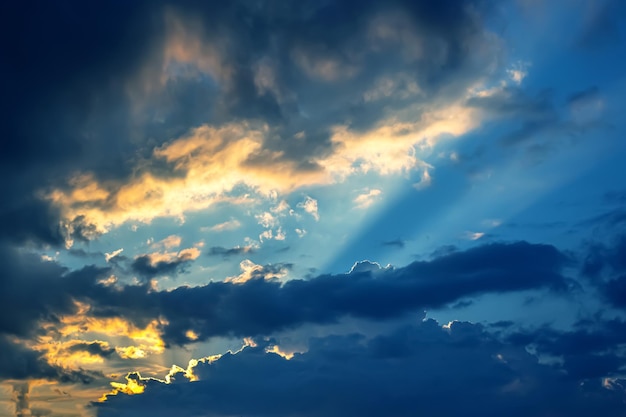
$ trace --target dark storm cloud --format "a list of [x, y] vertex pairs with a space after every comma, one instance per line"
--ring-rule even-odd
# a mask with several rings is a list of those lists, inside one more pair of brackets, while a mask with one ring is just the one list
[[[408, 1], [307, 1], [284, 5], [271, 1], [251, 2], [141, 1], [94, 4], [69, 0], [60, 2], [42, 2], [31, 8], [16, 2], [3, 2], [1, 36], [5, 41], [2, 85], [5, 123], [0, 149], [0, 238], [19, 243], [61, 244], [68, 237], [86, 240], [95, 237], [93, 226], [76, 218], [71, 228], [59, 228], [60, 213], [41, 200], [40, 191], [62, 186], [76, 172], [90, 172], [100, 181], [121, 180], [134, 173], [133, 166], [149, 157], [154, 148], [204, 123], [220, 124], [247, 119], [260, 119], [270, 124], [273, 133], [258, 154], [250, 155], [249, 164], [266, 164], [278, 155], [303, 171], [319, 169], [315, 159], [332, 153], [329, 126], [340, 123], [362, 130], [418, 98], [395, 98], [414, 82], [419, 88], [421, 101], [453, 97], [486, 68], [495, 57], [482, 21], [490, 12], [486, 2], [478, 0]], [[195, 63], [174, 61], [166, 70], [175, 74], [156, 88], [142, 90], [141, 84], [152, 77], [160, 81], [172, 18], [179, 18], [194, 40], [213, 47], [229, 73], [229, 82], [222, 84], [211, 74], [201, 72], [192, 77], [183, 76]], [[380, 100], [364, 100], [364, 94], [385, 78], [400, 80], [391, 94], [383, 94]], [[182, 175], [172, 167], [154, 167], [155, 175]], [[294, 133], [307, 132], [301, 141], [292, 140]], [[259, 79], [269, 70], [272, 75], [264, 82]]]
[[32, 241], [59, 245], [65, 237], [58, 228], [59, 214], [38, 198], [39, 191], [81, 169], [88, 169], [109, 177], [124, 172], [124, 161], [134, 147], [126, 129], [129, 122], [124, 89], [125, 79], [135, 71], [144, 56], [152, 51], [147, 37], [155, 34], [148, 28], [154, 23], [152, 13], [145, 8], [145, 2], [134, 2], [128, 5], [118, 2], [97, 5], [74, 1], [53, 2], [38, 2], [35, 7], [13, 2], [3, 3], [1, 32], [4, 62], [1, 79], [3, 95], [1, 110], [4, 116], [3, 139], [0, 143], [0, 237], [15, 242]]
[[[70, 271], [55, 262], [43, 260], [38, 256], [0, 244], [0, 265], [2, 265], [2, 275], [0, 279], [0, 301], [3, 311], [0, 317], [0, 378], [22, 379], [27, 378], [40, 378], [53, 379], [63, 382], [89, 382], [103, 375], [80, 370], [63, 369], [49, 364], [43, 357], [43, 352], [35, 351], [16, 341], [15, 337], [24, 340], [33, 339], [42, 334], [42, 323], [57, 323], [61, 316], [77, 314], [78, 310], [74, 300], [92, 292], [97, 286], [97, 281], [105, 276], [109, 269], [90, 266], [74, 271]], [[84, 346], [90, 351], [97, 353], [97, 346]], [[99, 354], [107, 354], [104, 350]]]
[[492, 244], [443, 255], [431, 261], [415, 262], [403, 268], [379, 268], [376, 264], [360, 265], [349, 274], [320, 276], [307, 280], [296, 279], [285, 282], [264, 279], [272, 271], [263, 271], [244, 283], [214, 282], [198, 287], [180, 287], [170, 291], [155, 292], [147, 285], [114, 288], [99, 286], [85, 296], [92, 307], [92, 314], [119, 315], [131, 320], [147, 322], [152, 318], [162, 316], [169, 322], [162, 327], [163, 337], [168, 343], [181, 344], [191, 342], [185, 334], [191, 328], [198, 336], [198, 340], [219, 336], [246, 336], [269, 335], [275, 332], [309, 323], [333, 323], [346, 316], [375, 320], [396, 318], [420, 309], [440, 307], [465, 297], [487, 293], [501, 293], [537, 288], [564, 290], [569, 286], [560, 271], [569, 260], [552, 246], [520, 243]]
[[179, 415], [248, 416], [290, 416], [295, 414], [307, 417], [380, 416], [457, 416], [461, 415], [508, 416], [548, 415], [553, 416], [586, 416], [592, 414], [620, 417], [624, 395], [620, 389], [610, 390], [602, 387], [599, 381], [582, 381], [563, 378], [558, 369], [542, 365], [522, 347], [501, 342], [479, 325], [455, 322], [446, 330], [431, 319], [418, 324], [401, 328], [368, 340], [361, 335], [331, 336], [310, 340], [308, 351], [287, 360], [266, 350], [273, 342], [260, 342], [256, 348], [249, 347], [236, 354], [228, 353], [212, 363], [200, 362], [193, 370], [199, 381], [189, 383], [179, 374], [174, 383], [167, 385], [154, 380], [140, 380], [136, 374], [129, 376], [145, 385], [145, 393], [132, 396], [120, 395], [108, 397], [107, 402], [96, 404], [99, 417], [115, 416], [119, 417], [147, 414], [155, 416]]

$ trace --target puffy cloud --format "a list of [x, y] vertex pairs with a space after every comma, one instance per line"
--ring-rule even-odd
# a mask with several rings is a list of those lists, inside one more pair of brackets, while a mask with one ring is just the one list
[[303, 209], [305, 212], [310, 214], [316, 221], [319, 221], [318, 202], [317, 200], [309, 196], [306, 196], [305, 200], [299, 203], [298, 202], [298, 207]]
[[[312, 417], [356, 415], [369, 416], [391, 415], [398, 416], [428, 415], [457, 416], [461, 414], [524, 416], [528, 415], [585, 416], [596, 411], [608, 416], [621, 416], [620, 405], [624, 399], [623, 392], [602, 387], [600, 380], [594, 381], [569, 380], [562, 377], [558, 369], [542, 364], [522, 347], [503, 342], [479, 325], [458, 322], [442, 327], [432, 320], [400, 328], [368, 339], [359, 334], [353, 334], [310, 339], [307, 353], [297, 353], [288, 360], [275, 352], [281, 350], [274, 341], [250, 343], [237, 353], [227, 353], [211, 360], [193, 361], [187, 371], [179, 368], [178, 377], [168, 382], [145, 378], [131, 372], [127, 379], [141, 386], [139, 395], [109, 395], [104, 402], [96, 404], [99, 416], [129, 416], [144, 413], [157, 416], [176, 414], [186, 416], [203, 414], [212, 415], [289, 416], [295, 414]], [[189, 382], [188, 373], [193, 374], [195, 382]]]

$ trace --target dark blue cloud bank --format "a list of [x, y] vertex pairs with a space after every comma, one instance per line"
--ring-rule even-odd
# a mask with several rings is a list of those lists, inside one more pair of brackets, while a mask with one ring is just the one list
[[112, 395], [106, 403], [97, 404], [99, 416], [169, 415], [210, 416], [244, 415], [253, 416], [380, 416], [384, 415], [403, 416], [425, 415], [432, 416], [484, 415], [489, 416], [586, 416], [598, 413], [609, 416], [624, 416], [624, 381], [581, 380], [570, 376], [557, 366], [542, 365], [519, 344], [503, 342], [479, 325], [457, 322], [444, 329], [431, 319], [368, 340], [358, 334], [311, 339], [308, 351], [287, 360], [274, 353], [267, 353], [268, 342], [246, 348], [235, 354], [226, 354], [213, 363], [201, 362], [192, 369], [197, 381], [189, 383], [180, 371], [168, 385], [156, 380], [142, 379], [136, 374], [128, 376], [146, 387], [143, 394], [134, 396]]

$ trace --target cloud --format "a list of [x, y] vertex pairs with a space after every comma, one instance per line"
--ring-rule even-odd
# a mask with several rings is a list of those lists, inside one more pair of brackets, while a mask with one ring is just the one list
[[606, 105], [597, 86], [594, 86], [584, 90], [576, 92], [568, 97], [567, 102], [572, 119], [577, 123], [580, 124], [590, 123], [599, 120]]
[[104, 377], [100, 372], [87, 371], [83, 370], [72, 370], [58, 366], [52, 365], [45, 360], [42, 353], [34, 351], [19, 343], [13, 341], [5, 335], [0, 334], [0, 349], [2, 352], [0, 359], [0, 378], [7, 379], [22, 380], [33, 379], [48, 379], [66, 383], [89, 383], [98, 378]]
[[284, 266], [279, 265], [262, 267], [249, 261], [241, 263], [242, 275], [230, 278], [230, 282], [215, 282], [195, 287], [179, 287], [170, 291], [154, 291], [150, 286], [99, 286], [86, 298], [91, 305], [90, 314], [96, 315], [104, 313], [143, 323], [159, 317], [163, 319], [160, 329], [165, 343], [184, 344], [192, 342], [185, 334], [191, 329], [197, 337], [192, 341], [200, 341], [219, 336], [233, 336], [240, 337], [266, 335], [307, 324], [329, 324], [347, 316], [372, 320], [383, 320], [401, 317], [411, 312], [440, 307], [463, 298], [488, 293], [502, 293], [538, 288], [565, 290], [568, 285], [560, 270], [570, 261], [552, 246], [520, 242], [508, 244], [496, 243], [444, 254], [430, 261], [415, 262], [402, 268], [358, 268], [348, 274], [319, 276], [307, 280], [293, 279], [282, 283], [275, 279], [284, 275]]
[[241, 227], [241, 223], [237, 220], [233, 219], [222, 223], [217, 224], [209, 228], [208, 229], [208, 230], [216, 232], [235, 230]]
[[377, 201], [382, 192], [380, 189], [369, 189], [371, 190], [366, 189], [364, 193], [360, 194], [353, 200], [356, 205], [355, 207], [359, 209], [366, 209]]
[[525, 329], [512, 331], [506, 338], [512, 343], [521, 346], [531, 346], [537, 354], [552, 358], [558, 358], [561, 362], [561, 368], [568, 377], [574, 380], [619, 376], [621, 371], [624, 358], [623, 353], [619, 347], [625, 342], [624, 331], [626, 323], [620, 319], [605, 320], [597, 319], [579, 321], [574, 328], [569, 330], [554, 329], [547, 326], [529, 330]]
[[3, 266], [3, 275], [0, 281], [0, 302], [9, 314], [0, 315], [0, 334], [4, 334], [25, 337], [32, 335], [38, 329], [40, 320], [65, 314], [75, 314], [78, 310], [73, 298], [79, 294], [88, 293], [97, 281], [106, 277], [110, 270], [93, 266], [88, 266], [78, 270], [71, 271], [55, 262], [41, 260], [39, 256], [0, 245], [0, 262]]
[[226, 278], [225, 282], [230, 282], [236, 284], [243, 284], [253, 279], [272, 280], [281, 279], [287, 276], [288, 272], [292, 268], [291, 264], [260, 265], [258, 265], [249, 260], [245, 260], [240, 263], [241, 275]]
[[462, 414], [523, 416], [530, 415], [585, 416], [595, 412], [617, 417], [624, 395], [621, 390], [604, 388], [599, 381], [566, 380], [557, 368], [539, 364], [537, 359], [522, 347], [505, 343], [477, 324], [458, 322], [442, 327], [431, 319], [421, 323], [399, 328], [369, 339], [359, 334], [311, 338], [306, 353], [297, 353], [288, 360], [275, 353], [277, 342], [255, 340], [237, 353], [227, 353], [216, 358], [191, 362], [187, 370], [179, 369], [168, 382], [140, 377], [133, 373], [128, 376], [141, 386], [141, 394], [108, 396], [104, 402], [95, 404], [99, 416], [129, 416], [144, 413], [156, 416], [177, 414], [185, 416], [204, 414], [219, 416], [241, 415], [256, 416], [289, 416], [295, 413], [306, 417], [355, 415], [366, 416], [392, 415], [397, 416], [430, 415], [457, 416]]
[[[62, 97], [69, 80], [58, 80], [50, 94], [60, 113], [77, 123], [63, 124], [63, 131], [42, 135], [25, 128], [49, 123], [20, 124], [30, 138], [71, 138], [63, 142], [78, 153], [70, 165], [58, 151], [46, 155], [59, 173], [44, 185], [33, 181], [28, 191], [44, 197], [41, 208], [51, 211], [49, 241], [89, 239], [127, 222], [149, 222], [158, 217], [182, 217], [187, 213], [205, 209], [218, 202], [245, 203], [249, 198], [231, 195], [243, 185], [250, 199], [277, 191], [284, 194], [304, 187], [343, 181], [347, 176], [369, 172], [390, 175], [413, 169], [421, 163], [417, 150], [431, 148], [441, 137], [462, 135], [480, 124], [480, 110], [465, 105], [468, 88], [481, 83], [487, 71], [498, 62], [498, 38], [483, 27], [491, 11], [480, 2], [465, 0], [460, 4], [432, 7], [420, 2], [399, 1], [385, 6], [369, 1], [357, 8], [346, 2], [282, 8], [266, 13], [246, 3], [213, 7], [196, 3], [175, 4], [159, 3], [147, 14], [141, 5], [133, 6], [118, 24], [137, 37], [121, 41], [117, 33], [110, 38], [126, 46], [118, 49], [96, 42], [109, 53], [101, 58], [91, 52], [86, 62], [73, 59], [70, 73], [85, 79], [77, 93], [85, 110], [78, 112]], [[57, 143], [52, 139], [34, 148], [55, 149]], [[333, 15], [340, 20], [331, 30], [326, 19]], [[80, 45], [70, 42], [67, 48], [80, 56]], [[39, 113], [28, 111], [33, 120], [41, 120]], [[93, 31], [108, 33], [108, 29], [99, 26]], [[89, 132], [90, 141], [83, 141], [84, 132]], [[59, 219], [65, 228], [56, 232]], [[76, 13], [92, 13], [89, 7]], [[38, 48], [46, 57], [51, 52]], [[104, 138], [116, 137], [114, 144]]]
[[200, 249], [193, 247], [174, 252], [160, 252], [142, 255], [135, 258], [131, 265], [131, 270], [136, 273], [144, 277], [149, 278], [155, 277], [161, 275], [175, 274], [181, 272], [191, 262], [200, 256]]
[[396, 239], [394, 240], [386, 241], [382, 242], [382, 245], [385, 246], [394, 246], [401, 249], [404, 248], [404, 247], [406, 243], [404, 240], [400, 239]]
[[306, 196], [305, 200], [299, 203], [298, 203], [297, 207], [301, 208], [306, 212], [310, 214], [316, 221], [319, 221], [320, 217], [318, 211], [318, 203], [316, 199], [309, 197], [311, 196]]
[[252, 246], [238, 246], [231, 248], [226, 248], [219, 246], [215, 246], [210, 248], [209, 247], [208, 256], [218, 256], [229, 257], [235, 255], [241, 255], [255, 252], [255, 248]]
[[123, 248], [121, 248], [114, 251], [110, 253], [104, 253], [106, 262], [108, 262], [113, 258], [117, 256], [123, 252]]

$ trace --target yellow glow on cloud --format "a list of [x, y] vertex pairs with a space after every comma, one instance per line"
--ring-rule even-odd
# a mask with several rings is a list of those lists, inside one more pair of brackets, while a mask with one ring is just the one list
[[[420, 119], [413, 122], [400, 121], [392, 117], [382, 121], [374, 128], [368, 132], [360, 133], [351, 130], [344, 126], [335, 126], [331, 140], [336, 146], [338, 150], [328, 158], [319, 162], [327, 171], [340, 180], [352, 174], [373, 171], [386, 175], [405, 173], [424, 164], [416, 154], [416, 148], [423, 150], [431, 150], [437, 142], [443, 135], [460, 136], [475, 128], [480, 120], [478, 111], [457, 103], [423, 113]], [[415, 108], [416, 113], [420, 110]]]
[[[245, 123], [215, 128], [206, 125], [193, 130], [190, 135], [178, 139], [154, 151], [153, 157], [167, 161], [181, 174], [170, 177], [157, 177], [146, 171], [138, 174], [125, 183], [107, 184], [111, 191], [106, 193], [106, 202], [102, 191], [105, 186], [90, 176], [84, 175], [76, 183], [80, 183], [80, 198], [76, 198], [76, 191], [57, 189], [45, 196], [62, 209], [65, 218], [70, 220], [80, 216], [97, 226], [98, 232], [102, 233], [127, 221], [151, 222], [154, 218], [166, 216], [184, 218], [184, 213], [204, 209], [219, 201], [229, 201], [236, 204], [250, 202], [250, 198], [231, 199], [224, 194], [240, 184], [245, 184], [266, 195], [272, 190], [289, 191], [301, 186], [324, 182], [320, 173], [310, 172], [298, 173], [294, 163], [274, 160], [271, 165], [248, 163], [248, 158], [260, 150], [267, 130], [266, 126], [254, 128]], [[262, 156], [275, 159], [281, 156], [277, 153]], [[285, 175], [285, 171], [293, 174]]]
[[109, 348], [109, 342], [97, 340], [93, 341], [78, 340], [62, 341], [58, 341], [48, 336], [44, 336], [39, 339], [38, 343], [32, 346], [33, 349], [44, 352], [44, 357], [50, 364], [60, 366], [64, 368], [76, 368], [96, 364], [100, 364], [104, 362], [104, 358], [98, 355], [94, 355], [82, 350], [72, 351], [73, 347], [82, 343], [91, 343], [95, 342], [99, 343], [105, 348]]
[[134, 346], [128, 346], [126, 347], [116, 347], [115, 349], [117, 354], [123, 359], [138, 359], [145, 358], [147, 355], [146, 351], [140, 347]]
[[143, 393], [145, 389], [144, 379], [137, 373], [133, 373], [126, 376], [126, 383], [111, 382], [110, 384], [113, 389], [108, 393], [103, 394], [98, 401], [102, 402], [106, 401], [108, 396], [113, 395], [117, 395], [121, 393], [128, 395], [134, 395]]
[[246, 282], [258, 275], [262, 273], [265, 280], [277, 279], [281, 279], [287, 276], [288, 272], [288, 269], [284, 267], [279, 268], [276, 270], [267, 271], [262, 265], [257, 264], [247, 259], [240, 262], [241, 275], [227, 277], [224, 282], [231, 282], [237, 284], [241, 284]]
[[[332, 130], [331, 140], [334, 145], [334, 152], [315, 161], [319, 169], [301, 170], [297, 162], [284, 159], [281, 151], [267, 149], [264, 144], [273, 133], [266, 124], [241, 122], [224, 125], [219, 127], [203, 125], [153, 150], [152, 159], [139, 163], [133, 176], [127, 180], [101, 182], [88, 173], [78, 175], [70, 181], [70, 189], [58, 188], [44, 196], [60, 208], [71, 230], [71, 221], [81, 215], [87, 223], [95, 225], [97, 232], [102, 233], [129, 221], [148, 223], [159, 217], [172, 217], [184, 220], [185, 213], [203, 210], [218, 202], [229, 202], [233, 204], [245, 204], [255, 201], [248, 195], [233, 197], [228, 195], [236, 186], [245, 185], [255, 194], [270, 199], [306, 186], [330, 184], [344, 180], [351, 175], [362, 174], [373, 171], [381, 175], [406, 173], [414, 169], [429, 167], [420, 158], [420, 152], [428, 154], [442, 137], [463, 135], [477, 126], [482, 118], [481, 110], [464, 105], [465, 98], [480, 93], [476, 87], [456, 102], [433, 104], [426, 108], [424, 104], [410, 106], [393, 117], [388, 117], [366, 132], [355, 131], [344, 125], [335, 126]], [[169, 175], [156, 175], [151, 172], [152, 160], [166, 162], [172, 171]], [[215, 231], [232, 230], [240, 225], [238, 221], [232, 220], [207, 230]], [[312, 199], [304, 203], [303, 208], [317, 219], [316, 201]], [[161, 243], [167, 249], [181, 244], [175, 236]], [[275, 232], [272, 237], [284, 238], [284, 233]], [[410, 119], [412, 114], [421, 115], [415, 120]]]
[[273, 345], [273, 346], [266, 348], [265, 352], [268, 353], [273, 353], [278, 355], [282, 357], [287, 360], [288, 360], [292, 359], [295, 353], [296, 352], [291, 352], [282, 350], [278, 345]]
[[186, 331], [185, 336], [190, 340], [194, 341], [198, 339], [199, 337], [197, 333], [190, 329]]
[[183, 249], [177, 252], [157, 252], [144, 255], [148, 257], [150, 262], [150, 266], [156, 266], [157, 263], [161, 262], [184, 261], [188, 261], [197, 259], [201, 254], [200, 250], [196, 247], [189, 248]]
[[[62, 337], [76, 337], [86, 333], [91, 333], [100, 335], [106, 337], [124, 337], [131, 340], [139, 345], [134, 352], [138, 355], [139, 350], [149, 353], [159, 354], [164, 351], [165, 345], [160, 336], [159, 327], [163, 324], [162, 321], [156, 320], [151, 321], [145, 328], [139, 328], [128, 321], [121, 318], [97, 318], [80, 315], [61, 317], [62, 325], [58, 330]], [[132, 359], [133, 352], [131, 348], [121, 348], [118, 353], [125, 354]]]

